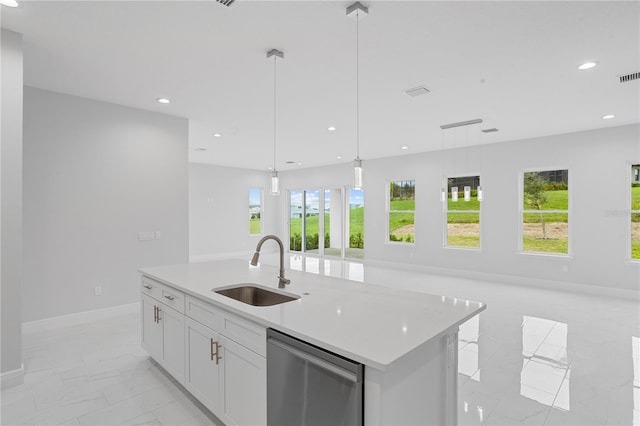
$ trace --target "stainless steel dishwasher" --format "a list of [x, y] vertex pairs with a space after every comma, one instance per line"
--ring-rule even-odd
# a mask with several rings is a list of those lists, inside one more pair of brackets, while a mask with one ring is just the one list
[[364, 415], [363, 409], [364, 369], [363, 365], [317, 347], [272, 329], [267, 329], [267, 424], [273, 426], [350, 425], [363, 425]]

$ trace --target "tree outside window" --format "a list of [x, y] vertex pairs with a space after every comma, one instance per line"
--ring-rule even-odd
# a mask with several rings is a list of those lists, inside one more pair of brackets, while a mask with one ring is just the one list
[[522, 251], [563, 254], [568, 254], [568, 238], [569, 208], [568, 169], [533, 172], [524, 172], [523, 177], [522, 223]]

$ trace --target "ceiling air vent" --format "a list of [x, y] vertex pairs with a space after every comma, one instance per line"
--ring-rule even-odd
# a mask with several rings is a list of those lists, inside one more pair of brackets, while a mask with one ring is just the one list
[[620, 75], [619, 77], [620, 83], [623, 83], [635, 80], [640, 79], [640, 72], [635, 72], [637, 73], [633, 73], [625, 75]]
[[426, 94], [431, 92], [424, 86], [420, 86], [414, 88], [408, 89], [404, 91], [407, 95], [414, 97]]
[[228, 7], [232, 5], [233, 4], [235, 0], [217, 0], [215, 1], [223, 5]]

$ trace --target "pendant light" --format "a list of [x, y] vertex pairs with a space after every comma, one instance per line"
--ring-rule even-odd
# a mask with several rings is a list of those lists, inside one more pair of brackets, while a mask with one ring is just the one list
[[368, 15], [368, 7], [366, 7], [359, 2], [355, 2], [346, 9], [346, 15], [356, 21], [356, 157], [353, 163], [353, 188], [358, 190], [363, 188], [363, 174], [362, 161], [359, 156], [359, 149], [360, 145], [359, 136], [359, 19], [360, 19]]
[[[444, 168], [444, 134], [447, 129], [453, 129], [453, 143], [454, 167], [453, 174], [457, 172], [455, 165], [456, 154], [455, 151], [455, 144], [456, 140], [455, 135], [455, 129], [458, 127], [463, 127], [482, 123], [483, 119], [476, 119], [472, 120], [442, 125], [440, 127], [442, 130], [442, 168], [443, 182], [446, 178]], [[470, 201], [471, 197], [471, 186], [463, 186], [463, 201]], [[456, 203], [459, 199], [459, 190], [457, 186], [451, 188], [451, 201]], [[442, 187], [441, 190], [441, 200], [443, 203], [447, 201], [447, 188]], [[468, 129], [467, 127], [466, 140], [466, 173], [468, 173]], [[483, 195], [481, 186], [477, 186], [477, 200], [482, 202]], [[480, 150], [481, 148], [481, 140], [480, 142]], [[480, 160], [481, 158], [481, 150], [480, 152]]]
[[278, 196], [280, 192], [279, 185], [279, 179], [278, 172], [276, 168], [276, 126], [277, 122], [276, 119], [277, 115], [276, 114], [277, 84], [276, 63], [278, 58], [284, 59], [284, 53], [276, 49], [271, 49], [267, 54], [267, 59], [273, 57], [274, 63], [274, 86], [273, 109], [273, 123], [274, 121], [273, 130], [273, 166], [271, 174], [271, 195]]

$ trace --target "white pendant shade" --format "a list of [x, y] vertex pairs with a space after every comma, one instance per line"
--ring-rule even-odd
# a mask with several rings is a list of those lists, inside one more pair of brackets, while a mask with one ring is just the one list
[[278, 173], [277, 171], [273, 171], [271, 177], [271, 195], [279, 195], [280, 191], [279, 186], [279, 180]]
[[354, 177], [353, 188], [358, 190], [362, 189], [363, 183], [363, 175], [362, 162], [359, 158], [354, 161]]

